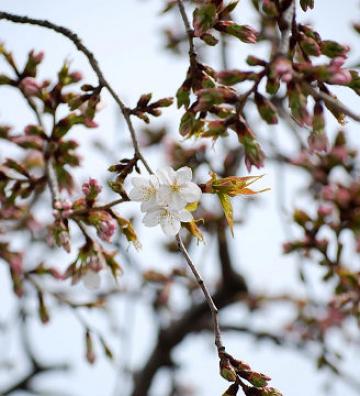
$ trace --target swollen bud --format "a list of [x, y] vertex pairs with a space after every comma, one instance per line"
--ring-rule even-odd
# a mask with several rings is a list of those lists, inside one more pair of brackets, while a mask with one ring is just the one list
[[334, 41], [329, 40], [325, 40], [320, 43], [321, 52], [322, 54], [327, 56], [331, 58], [340, 57], [345, 57], [347, 53], [348, 53], [350, 48], [348, 46], [344, 46]]
[[267, 99], [263, 96], [257, 92], [255, 94], [255, 102], [259, 113], [262, 118], [269, 124], [275, 124], [278, 122], [277, 113], [275, 106]]
[[237, 374], [236, 371], [229, 361], [227, 359], [223, 359], [221, 360], [220, 361], [220, 373], [223, 378], [230, 382], [235, 382], [237, 378]]

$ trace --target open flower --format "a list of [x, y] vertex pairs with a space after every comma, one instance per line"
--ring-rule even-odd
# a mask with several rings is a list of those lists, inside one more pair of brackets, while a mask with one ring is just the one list
[[134, 201], [142, 202], [141, 205], [141, 210], [144, 212], [148, 210], [157, 205], [156, 199], [157, 191], [159, 187], [159, 183], [157, 177], [152, 174], [149, 179], [142, 177], [134, 177], [131, 181], [133, 185], [133, 189], [128, 194], [130, 199]]
[[158, 190], [157, 197], [157, 203], [161, 206], [167, 206], [171, 209], [179, 210], [184, 208], [187, 203], [195, 202], [200, 200], [202, 191], [197, 184], [191, 182], [192, 176], [192, 170], [188, 167], [183, 167], [175, 171], [172, 168], [168, 167], [157, 172], [158, 177], [161, 184]]
[[164, 233], [170, 236], [177, 235], [181, 227], [181, 222], [191, 222], [193, 218], [190, 212], [184, 208], [189, 203], [196, 202], [200, 200], [202, 192], [198, 185], [191, 182], [192, 176], [192, 170], [188, 167], [182, 167], [176, 171], [170, 167], [166, 167], [157, 171], [156, 175], [152, 175], [148, 178], [140, 177], [134, 177], [132, 180], [133, 188], [128, 195], [131, 200], [141, 202], [141, 209], [145, 214], [143, 220], [144, 224], [149, 227], [153, 227], [160, 224]]
[[190, 212], [184, 209], [178, 210], [174, 210], [169, 208], [163, 207], [155, 207], [146, 213], [143, 219], [144, 224], [149, 227], [153, 227], [160, 224], [162, 229], [165, 234], [171, 236], [175, 236], [180, 230], [181, 226], [181, 222], [189, 222], [192, 220], [192, 216]]

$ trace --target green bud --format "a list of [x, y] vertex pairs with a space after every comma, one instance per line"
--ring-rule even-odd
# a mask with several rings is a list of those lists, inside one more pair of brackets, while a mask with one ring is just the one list
[[205, 33], [200, 37], [207, 45], [214, 46], [218, 43], [218, 39], [211, 34], [209, 33]]
[[276, 124], [278, 121], [277, 112], [275, 106], [267, 99], [257, 92], [255, 94], [255, 102], [259, 113], [262, 118], [269, 124]]
[[334, 41], [330, 40], [325, 40], [320, 43], [320, 46], [322, 54], [327, 56], [331, 58], [333, 58], [341, 56], [345, 56], [349, 50], [349, 46], [344, 46]]

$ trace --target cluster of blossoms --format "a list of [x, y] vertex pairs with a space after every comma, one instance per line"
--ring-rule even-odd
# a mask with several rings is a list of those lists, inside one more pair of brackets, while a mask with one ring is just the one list
[[200, 200], [202, 192], [198, 185], [192, 182], [192, 170], [188, 167], [182, 167], [176, 171], [170, 167], [166, 167], [157, 171], [155, 175], [151, 175], [147, 178], [143, 177], [136, 177], [132, 178], [133, 189], [129, 193], [130, 200], [141, 202], [141, 211], [146, 213], [142, 222], [148, 227], [152, 227], [160, 224], [163, 231], [166, 235], [173, 236], [179, 232], [181, 227], [181, 222], [192, 222], [192, 215], [185, 207], [190, 203], [196, 202]]

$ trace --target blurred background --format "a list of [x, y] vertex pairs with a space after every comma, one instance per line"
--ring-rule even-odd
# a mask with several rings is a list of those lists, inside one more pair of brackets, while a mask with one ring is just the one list
[[[170, 27], [182, 33], [183, 27], [177, 13], [161, 14], [164, 3], [159, 0], [84, 1], [2, 0], [0, 6], [2, 11], [46, 19], [72, 29], [95, 54], [106, 77], [128, 106], [134, 106], [142, 93], [152, 92], [155, 98], [173, 96], [184, 79], [188, 65], [185, 42], [183, 54], [177, 55], [166, 49], [164, 30]], [[149, 303], [155, 291], [150, 286], [143, 289], [141, 295], [120, 292], [112, 297], [106, 311], [82, 310], [81, 315], [108, 339], [115, 356], [114, 362], [106, 359], [96, 344], [97, 358], [92, 366], [84, 360], [83, 328], [77, 317], [64, 306], [52, 311], [50, 322], [44, 326], [36, 319], [27, 323], [31, 348], [41, 361], [48, 363], [70, 363], [70, 371], [50, 372], [37, 376], [33, 383], [39, 394], [86, 396], [131, 395], [131, 373], [142, 367], [156, 342], [158, 325], [166, 326], [174, 316], [170, 309], [155, 316]], [[232, 257], [251, 288], [258, 293], [308, 295], [320, 299], [329, 292], [321, 282], [322, 272], [317, 266], [306, 266], [307, 286], [299, 281], [299, 259], [282, 255], [282, 245], [294, 231], [286, 222], [293, 207], [311, 207], [311, 203], [301, 189], [306, 186], [306, 176], [293, 169], [284, 169], [268, 160], [264, 169], [252, 174], [265, 174], [258, 187], [270, 187], [271, 191], [262, 194], [255, 202], [238, 197], [233, 208], [244, 223], [236, 226], [234, 239], [229, 235]], [[256, 339], [245, 332], [230, 332], [224, 334], [225, 344], [231, 353], [247, 362], [255, 369], [271, 376], [273, 385], [289, 396], [314, 395], [359, 395], [351, 381], [330, 380], [332, 373], [326, 369], [319, 371], [316, 366], [317, 345], [306, 349], [278, 346], [266, 339]], [[183, 394], [205, 396], [222, 394], [226, 385], [218, 374], [218, 365], [211, 332], [198, 332], [187, 336], [171, 353], [177, 370], [160, 369], [156, 376], [149, 394], [153, 396], [169, 396], [175, 382], [183, 385]], [[120, 159], [132, 154], [132, 149], [123, 120], [111, 97], [104, 92], [101, 103], [102, 109], [96, 118], [99, 128], [93, 129], [75, 128], [71, 135], [81, 143], [82, 166], [75, 172], [78, 182], [78, 195], [82, 184], [89, 176], [104, 180], [110, 178], [106, 168]], [[82, 71], [85, 83], [95, 83], [96, 79], [86, 60], [67, 39], [43, 28], [0, 21], [0, 39], [22, 65], [31, 49], [45, 51], [45, 59], [40, 69], [40, 78], [54, 78], [66, 58], [73, 69]], [[27, 373], [29, 367], [21, 340], [22, 326], [14, 313], [18, 309], [6, 268], [0, 265], [0, 390], [5, 389]], [[124, 272], [117, 287], [130, 290], [139, 288], [139, 272], [151, 269], [165, 271], [175, 265], [184, 265], [182, 258], [162, 249], [168, 241], [158, 229], [146, 229], [137, 218], [135, 225], [143, 246], [139, 252], [122, 241], [119, 255]], [[311, 13], [300, 13], [299, 18], [314, 25], [324, 38], [333, 39], [352, 46], [354, 63], [358, 54], [358, 38], [350, 27], [359, 14], [359, 1], [336, 2], [317, 0]], [[291, 316], [291, 308], [285, 304], [269, 308], [265, 315], [252, 316], [248, 309], [237, 303], [221, 311], [221, 324], [252, 323], [253, 329], [276, 329]], [[20, 129], [32, 121], [32, 116], [17, 93], [8, 88], [2, 88], [0, 95], [0, 122]], [[193, 247], [192, 255], [210, 286], [216, 279], [218, 270], [215, 264], [217, 248], [209, 235], [208, 243]], [[355, 378], [359, 375], [358, 349], [346, 346], [335, 332], [331, 341], [345, 355], [340, 367]], [[152, 128], [166, 128], [169, 139], [182, 140], [177, 130], [182, 112], [171, 106], [159, 120], [152, 120]], [[256, 132], [266, 140], [272, 139], [291, 155], [292, 141], [280, 126], [268, 126], [261, 124]], [[248, 45], [235, 43], [228, 48], [229, 67], [241, 67], [249, 51]], [[241, 22], [256, 26], [256, 18], [249, 1], [243, 0], [235, 17]], [[199, 51], [205, 61], [217, 70], [222, 69], [220, 47]], [[182, 290], [174, 287], [169, 303], [180, 313], [190, 302]], [[154, 169], [167, 163], [166, 154], [150, 146], [146, 154]], [[48, 261], [63, 270], [71, 260], [65, 254], [51, 251]], [[345, 126], [353, 144], [359, 147], [358, 127], [350, 122]], [[44, 253], [35, 247], [28, 250], [26, 260], [29, 266]], [[127, 217], [136, 216], [138, 204], [130, 203], [119, 210]], [[71, 291], [80, 299], [91, 293], [79, 283]], [[357, 110], [352, 97], [340, 88], [337, 94]], [[114, 286], [110, 277], [104, 276], [102, 289]], [[266, 54], [267, 47], [259, 45], [251, 54]], [[39, 216], [45, 220], [52, 213], [39, 207]], [[333, 137], [338, 127], [330, 120], [328, 131]], [[224, 149], [216, 142], [212, 148], [214, 157]], [[198, 173], [198, 179], [207, 180], [207, 169]], [[22, 246], [25, 240], [12, 240], [13, 246]], [[135, 120], [136, 129], [140, 131], [145, 125]], [[0, 152], [1, 160], [9, 154], [2, 148]], [[186, 148], [192, 147], [193, 141], [182, 142]], [[205, 200], [204, 205], [212, 206], [214, 202]], [[199, 293], [195, 298], [199, 302], [202, 298]]]

